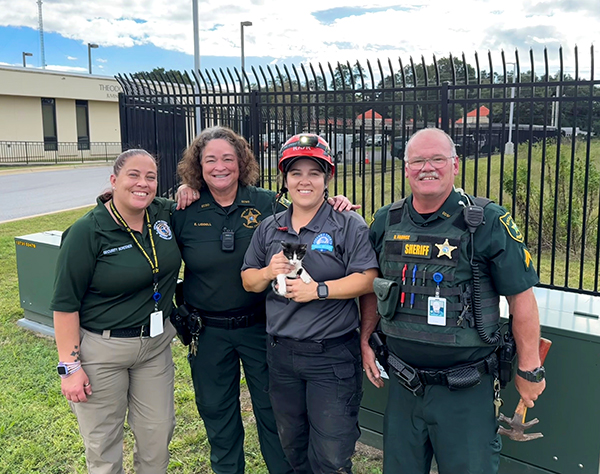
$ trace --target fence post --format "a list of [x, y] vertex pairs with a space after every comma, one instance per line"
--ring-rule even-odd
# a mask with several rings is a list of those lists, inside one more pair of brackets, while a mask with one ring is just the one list
[[442, 83], [440, 102], [441, 102], [441, 127], [444, 132], [449, 133], [449, 82], [446, 81]]
[[250, 134], [252, 138], [253, 153], [257, 162], [259, 161], [260, 139], [260, 129], [261, 131], [260, 123], [258, 93], [256, 90], [252, 90], [250, 94], [249, 113], [250, 111]]

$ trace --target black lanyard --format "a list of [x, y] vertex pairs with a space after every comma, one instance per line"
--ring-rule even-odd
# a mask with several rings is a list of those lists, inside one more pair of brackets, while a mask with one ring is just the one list
[[159, 270], [157, 254], [152, 233], [152, 227], [147, 209], [145, 210], [146, 224], [147, 225], [150, 238], [153, 260], [151, 258], [138, 240], [130, 227], [117, 210], [112, 199], [110, 202], [110, 207], [113, 213], [129, 234], [136, 244], [139, 249], [145, 257], [150, 265], [153, 275], [153, 299], [155, 302], [155, 310], [158, 310], [158, 302], [162, 296], [158, 291], [158, 276]]

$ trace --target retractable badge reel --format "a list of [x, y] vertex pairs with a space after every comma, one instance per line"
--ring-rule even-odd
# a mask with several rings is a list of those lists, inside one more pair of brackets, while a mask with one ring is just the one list
[[428, 325], [446, 326], [446, 299], [440, 297], [440, 284], [443, 280], [443, 275], [439, 272], [433, 273], [433, 279], [436, 284], [435, 297], [428, 297]]

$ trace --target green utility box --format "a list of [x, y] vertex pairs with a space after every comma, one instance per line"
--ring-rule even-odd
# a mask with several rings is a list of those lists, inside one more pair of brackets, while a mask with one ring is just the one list
[[[525, 432], [543, 432], [543, 438], [526, 442], [515, 442], [503, 436], [500, 474], [600, 474], [600, 410], [598, 406], [600, 391], [600, 297], [539, 288], [534, 289], [539, 308], [543, 337], [550, 339], [553, 343], [546, 359], [547, 388], [533, 408], [527, 411], [527, 421], [537, 417], [540, 422]], [[362, 431], [361, 442], [382, 448], [383, 416], [388, 393], [386, 388], [378, 390], [364, 377], [364, 396], [359, 418]], [[505, 404], [500, 411], [511, 418], [519, 399], [513, 383], [501, 393]], [[503, 298], [502, 315], [507, 318], [509, 308]], [[386, 384], [398, 382], [386, 379]]]
[[20, 300], [24, 313], [24, 318], [17, 323], [21, 326], [47, 334], [53, 334], [53, 315], [49, 308], [53, 292], [55, 269], [62, 235], [62, 231], [49, 231], [45, 232], [15, 237], [16, 255]]

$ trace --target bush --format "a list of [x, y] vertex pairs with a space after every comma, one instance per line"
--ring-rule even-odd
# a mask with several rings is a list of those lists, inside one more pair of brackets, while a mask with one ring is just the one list
[[[589, 164], [586, 159], [587, 143], [579, 141], [575, 142], [575, 152], [572, 157], [572, 142], [564, 139], [560, 145], [560, 153], [556, 143], [536, 143], [531, 146], [531, 159], [521, 159], [527, 156], [529, 144], [520, 144], [518, 150], [518, 159], [515, 184], [513, 173], [505, 172], [504, 191], [515, 195], [516, 207], [513, 211], [519, 222], [525, 222], [528, 236], [528, 246], [533, 250], [555, 249], [563, 252], [567, 248], [578, 250], [590, 242], [596, 242], [598, 234], [598, 216], [600, 181], [600, 174], [598, 163], [600, 156], [600, 141], [592, 142]], [[595, 251], [595, 244], [589, 250], [590, 255]]]

